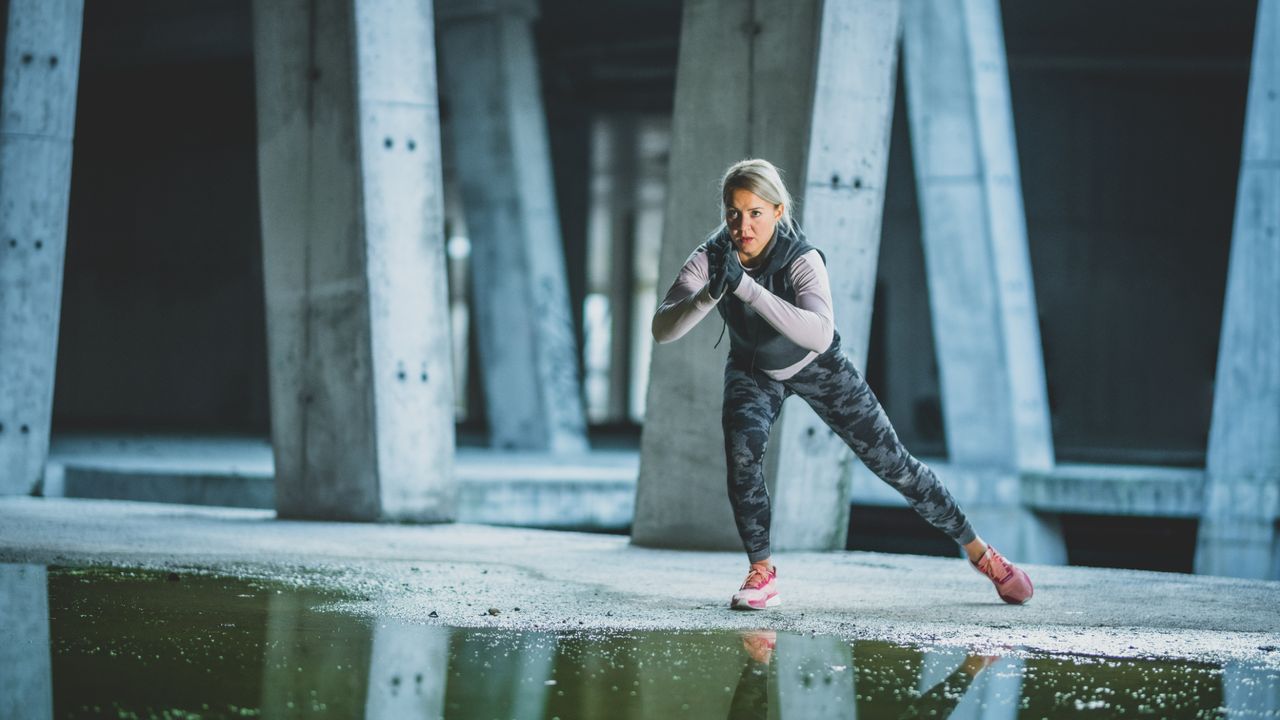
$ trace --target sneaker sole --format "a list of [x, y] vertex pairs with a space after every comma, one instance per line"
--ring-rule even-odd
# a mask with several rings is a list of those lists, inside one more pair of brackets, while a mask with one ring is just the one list
[[764, 607], [757, 607], [752, 605], [745, 601], [738, 601], [736, 600], [731, 602], [731, 609], [740, 610], [762, 611], [770, 607], [775, 607], [781, 604], [780, 596], [776, 595], [767, 600]]

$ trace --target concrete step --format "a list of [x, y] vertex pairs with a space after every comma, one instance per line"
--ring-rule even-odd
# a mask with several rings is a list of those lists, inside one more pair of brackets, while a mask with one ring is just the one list
[[[274, 505], [274, 462], [269, 441], [252, 437], [78, 435], [53, 437], [42, 496], [126, 500], [271, 509]], [[624, 531], [631, 523], [639, 461], [637, 451], [605, 450], [566, 456], [465, 447], [458, 449], [455, 468], [459, 483], [458, 521], [540, 528], [566, 528], [597, 531]]]

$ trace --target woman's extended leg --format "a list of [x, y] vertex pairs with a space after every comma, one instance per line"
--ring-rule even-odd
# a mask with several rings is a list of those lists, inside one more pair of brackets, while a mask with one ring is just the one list
[[972, 565], [992, 581], [1001, 599], [1014, 604], [1026, 602], [1033, 594], [1032, 583], [1026, 574], [980, 540], [950, 493], [938, 480], [932, 470], [911, 455], [900, 442], [886, 414], [863, 377], [836, 346], [819, 357], [786, 382], [788, 389], [804, 398], [824, 422], [835, 431], [876, 475], [899, 491], [922, 517], [964, 547]]
[[962, 545], [973, 543], [977, 536], [963, 513], [945, 486], [941, 484], [930, 468], [911, 455], [902, 444], [885, 412], [863, 377], [837, 347], [817, 358], [786, 383], [788, 387], [803, 398], [877, 476], [900, 492], [923, 518]]

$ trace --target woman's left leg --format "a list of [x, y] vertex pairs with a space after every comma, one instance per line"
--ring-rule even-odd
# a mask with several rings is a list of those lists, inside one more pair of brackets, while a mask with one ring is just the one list
[[805, 399], [818, 415], [855, 453], [877, 476], [900, 492], [923, 518], [962, 545], [975, 542], [976, 534], [955, 500], [929, 467], [911, 455], [901, 443], [887, 415], [863, 377], [837, 347], [824, 353], [785, 383], [791, 390]]
[[[788, 389], [804, 398], [824, 422], [835, 431], [876, 475], [899, 491], [922, 517], [964, 547], [973, 566], [993, 582], [1001, 599], [1014, 604], [1026, 602], [1033, 594], [1032, 582], [1025, 573], [979, 539], [961, 509], [930, 468], [906, 451], [882, 407], [862, 376], [836, 345], [815, 360], [786, 382]], [[974, 559], [975, 550], [982, 554]]]

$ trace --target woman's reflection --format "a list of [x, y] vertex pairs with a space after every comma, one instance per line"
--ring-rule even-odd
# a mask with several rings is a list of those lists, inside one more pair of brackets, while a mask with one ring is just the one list
[[[777, 632], [772, 630], [753, 630], [741, 632], [742, 645], [748, 657], [733, 696], [728, 717], [732, 720], [764, 720], [769, 717], [770, 704], [769, 687], [771, 680], [776, 683], [777, 672], [771, 672], [771, 664], [777, 645]], [[970, 653], [956, 669], [910, 702], [900, 714], [900, 718], [948, 718], [968, 692], [975, 679], [987, 668], [998, 660], [1001, 656]]]
[[912, 702], [906, 711], [898, 717], [905, 719], [922, 717], [939, 718], [949, 717], [957, 705], [963, 698], [978, 674], [999, 659], [999, 655], [989, 655], [969, 654], [959, 667]]
[[770, 662], [777, 643], [777, 632], [770, 630], [755, 630], [742, 633], [743, 646], [749, 657], [740, 677], [738, 685], [733, 697], [728, 717], [732, 720], [765, 720], [768, 716], [768, 686]]

